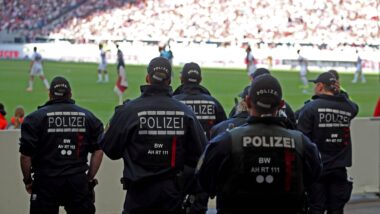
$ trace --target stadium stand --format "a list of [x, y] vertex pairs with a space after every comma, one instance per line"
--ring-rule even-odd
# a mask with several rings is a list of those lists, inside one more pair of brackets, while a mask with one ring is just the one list
[[230, 43], [240, 43], [247, 40], [256, 42], [275, 43], [309, 43], [324, 48], [334, 48], [341, 45], [350, 45], [359, 46], [366, 45], [379, 47], [378, 40], [380, 35], [378, 10], [380, 10], [379, 2], [375, 0], [362, 1], [354, 0], [331, 0], [323, 1], [283, 0], [279, 1], [259, 0], [228, 1], [224, 0], [162, 0], [158, 1], [138, 0], [126, 0], [122, 1], [110, 0], [66, 0], [62, 1], [54, 0], [37, 1], [13, 0], [2, 0], [0, 27], [4, 30], [16, 32], [33, 40], [37, 36], [51, 36], [75, 40], [81, 43], [88, 42], [88, 38], [95, 37], [106, 38], [115, 37], [124, 39], [161, 41], [163, 37], [187, 41], [201, 41]]

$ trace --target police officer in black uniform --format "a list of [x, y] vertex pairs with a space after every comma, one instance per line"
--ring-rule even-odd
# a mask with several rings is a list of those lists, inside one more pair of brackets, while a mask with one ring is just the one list
[[[208, 90], [203, 88], [200, 84], [202, 80], [201, 68], [197, 63], [191, 62], [185, 64], [181, 72], [181, 81], [182, 85], [176, 90], [178, 94], [173, 97], [179, 100], [193, 110], [202, 126], [208, 139], [210, 138], [210, 130], [214, 125], [226, 120], [226, 115], [222, 106], [216, 98], [212, 97]], [[208, 194], [197, 188], [189, 184], [188, 188], [191, 192], [193, 199], [188, 199], [195, 201], [190, 206], [188, 213], [195, 214], [202, 214], [207, 212]], [[184, 175], [190, 174], [191, 178], [195, 168], [190, 171], [186, 170]]]
[[[97, 143], [98, 138], [103, 132], [103, 126], [99, 119], [94, 116], [91, 112], [78, 106], [71, 98], [71, 90], [69, 82], [64, 77], [55, 77], [51, 83], [49, 95], [50, 99], [46, 104], [40, 107], [37, 111], [33, 112], [26, 117], [21, 127], [20, 149], [21, 157], [20, 157], [22, 173], [24, 177], [23, 181], [27, 191], [31, 195], [30, 206], [30, 213], [37, 214], [49, 214], [58, 213], [60, 206], [64, 206], [67, 212], [73, 214], [84, 213], [88, 214], [95, 213], [94, 199], [90, 197], [95, 182], [94, 178], [102, 161], [103, 153]], [[91, 157], [89, 165], [87, 158], [90, 151]]]
[[151, 60], [148, 66], [146, 80], [148, 85], [141, 86], [142, 95], [138, 98], [130, 101], [117, 108], [101, 141], [101, 145], [106, 155], [113, 160], [123, 158], [124, 162], [123, 181], [128, 191], [125, 200], [123, 213], [134, 214], [161, 213], [176, 214], [180, 212], [184, 198], [183, 191], [184, 180], [182, 173], [185, 166], [195, 168], [197, 161], [201, 154], [207, 141], [202, 128], [195, 115], [186, 105], [173, 98], [170, 85], [172, 69], [168, 60], [160, 56]]
[[217, 209], [219, 214], [232, 213], [237, 214], [250, 212], [248, 213], [298, 213], [303, 210], [305, 191], [318, 177], [322, 167], [317, 148], [308, 138], [299, 131], [287, 129], [284, 124], [284, 119], [275, 115], [283, 104], [281, 87], [278, 81], [270, 75], [261, 75], [252, 82], [249, 95], [246, 99], [250, 110], [250, 116], [247, 120], [247, 124], [223, 133], [212, 139], [199, 162], [198, 172], [200, 185], [209, 193], [217, 196]]
[[[333, 69], [326, 71], [334, 75], [336, 79], [336, 82], [334, 83], [335, 87], [334, 94], [341, 94], [349, 98], [349, 96], [348, 92], [344, 90], [340, 83], [339, 76], [338, 72], [335, 70]], [[295, 113], [296, 120], [298, 120], [300, 112], [302, 109], [303, 108], [299, 108]], [[312, 100], [312, 98], [310, 99], [305, 101], [304, 104], [305, 105]]]
[[[296, 119], [293, 110], [289, 104], [285, 101], [285, 103], [282, 107], [277, 113], [277, 116], [285, 118], [286, 126], [291, 129], [295, 129], [296, 127]], [[270, 72], [268, 69], [264, 68], [259, 68], [255, 70], [255, 72], [250, 75], [250, 80], [252, 81], [259, 76], [265, 74], [270, 74]], [[229, 115], [231, 117], [233, 117], [235, 114], [235, 108], [237, 107], [234, 107], [231, 111]], [[244, 90], [248, 90], [250, 86], [248, 86], [250, 85], [246, 86]]]
[[217, 125], [213, 126], [210, 132], [210, 140], [219, 134], [232, 129], [236, 127], [240, 126], [246, 123], [247, 120], [246, 120], [249, 115], [249, 112], [247, 104], [244, 97], [248, 96], [249, 91], [250, 87], [249, 86], [244, 88], [243, 92], [239, 93], [240, 100], [234, 108], [234, 115], [228, 119], [224, 121], [217, 124]]
[[323, 164], [323, 171], [319, 180], [312, 187], [310, 191], [310, 214], [322, 214], [326, 211], [330, 214], [342, 214], [345, 204], [349, 200], [352, 189], [352, 180], [348, 179], [346, 168], [351, 166], [352, 162], [352, 149], [350, 133], [350, 122], [358, 114], [358, 106], [341, 93], [336, 94], [335, 76], [328, 71], [319, 75], [316, 80], [312, 80], [315, 84], [314, 90], [315, 94], [309, 102], [301, 109], [297, 127], [317, 145], [321, 153]]
[[208, 91], [204, 91], [204, 87], [199, 86], [202, 80], [201, 69], [197, 63], [191, 62], [185, 64], [182, 70], [181, 75], [182, 88], [180, 93], [174, 96], [174, 98], [179, 100], [188, 106], [193, 110], [201, 124], [208, 138], [210, 137], [210, 130], [214, 125], [226, 120], [226, 115], [224, 110], [220, 102], [209, 94]]

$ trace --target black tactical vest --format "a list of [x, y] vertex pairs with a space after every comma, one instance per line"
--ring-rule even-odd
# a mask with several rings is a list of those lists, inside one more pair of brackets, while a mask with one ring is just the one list
[[277, 204], [282, 204], [287, 207], [294, 205], [298, 207], [302, 206], [304, 197], [303, 172], [303, 142], [301, 133], [274, 125], [258, 124], [246, 125], [230, 131], [232, 140], [231, 165], [232, 171], [231, 176], [227, 179], [222, 188], [224, 196], [231, 197], [235, 197], [241, 200], [249, 199], [250, 203], [257, 202], [257, 206], [261, 205], [265, 206], [269, 202], [274, 206]]

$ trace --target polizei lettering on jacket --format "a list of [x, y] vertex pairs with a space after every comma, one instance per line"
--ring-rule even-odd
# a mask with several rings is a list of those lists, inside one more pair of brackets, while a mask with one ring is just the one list
[[318, 108], [318, 110], [319, 122], [318, 127], [349, 127], [350, 125], [351, 113], [349, 112], [344, 111], [336, 109], [326, 108]]
[[244, 136], [242, 139], [243, 143], [243, 147], [261, 147], [286, 148], [295, 148], [295, 141], [294, 139], [289, 137], [275, 136]]
[[143, 111], [138, 113], [139, 121], [139, 135], [184, 135], [184, 111]]
[[50, 112], [46, 114], [47, 118], [48, 128], [47, 132], [51, 133], [58, 132], [86, 132], [85, 124], [86, 122], [85, 117], [85, 113], [81, 112]]
[[214, 120], [216, 119], [215, 114], [215, 102], [206, 100], [182, 100], [181, 102], [187, 105], [195, 114], [199, 120]]

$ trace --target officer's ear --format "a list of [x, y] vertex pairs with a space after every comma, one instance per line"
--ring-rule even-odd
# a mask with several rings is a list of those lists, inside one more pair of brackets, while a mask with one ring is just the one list
[[318, 83], [315, 84], [314, 89], [315, 94], [317, 94], [318, 95], [323, 93], [323, 83], [318, 82]]
[[150, 77], [147, 73], [145, 80], [147, 81], [145, 82], [149, 84], [150, 82]]
[[49, 100], [52, 100], [53, 98], [52, 93], [51, 95], [50, 89], [48, 93]]

